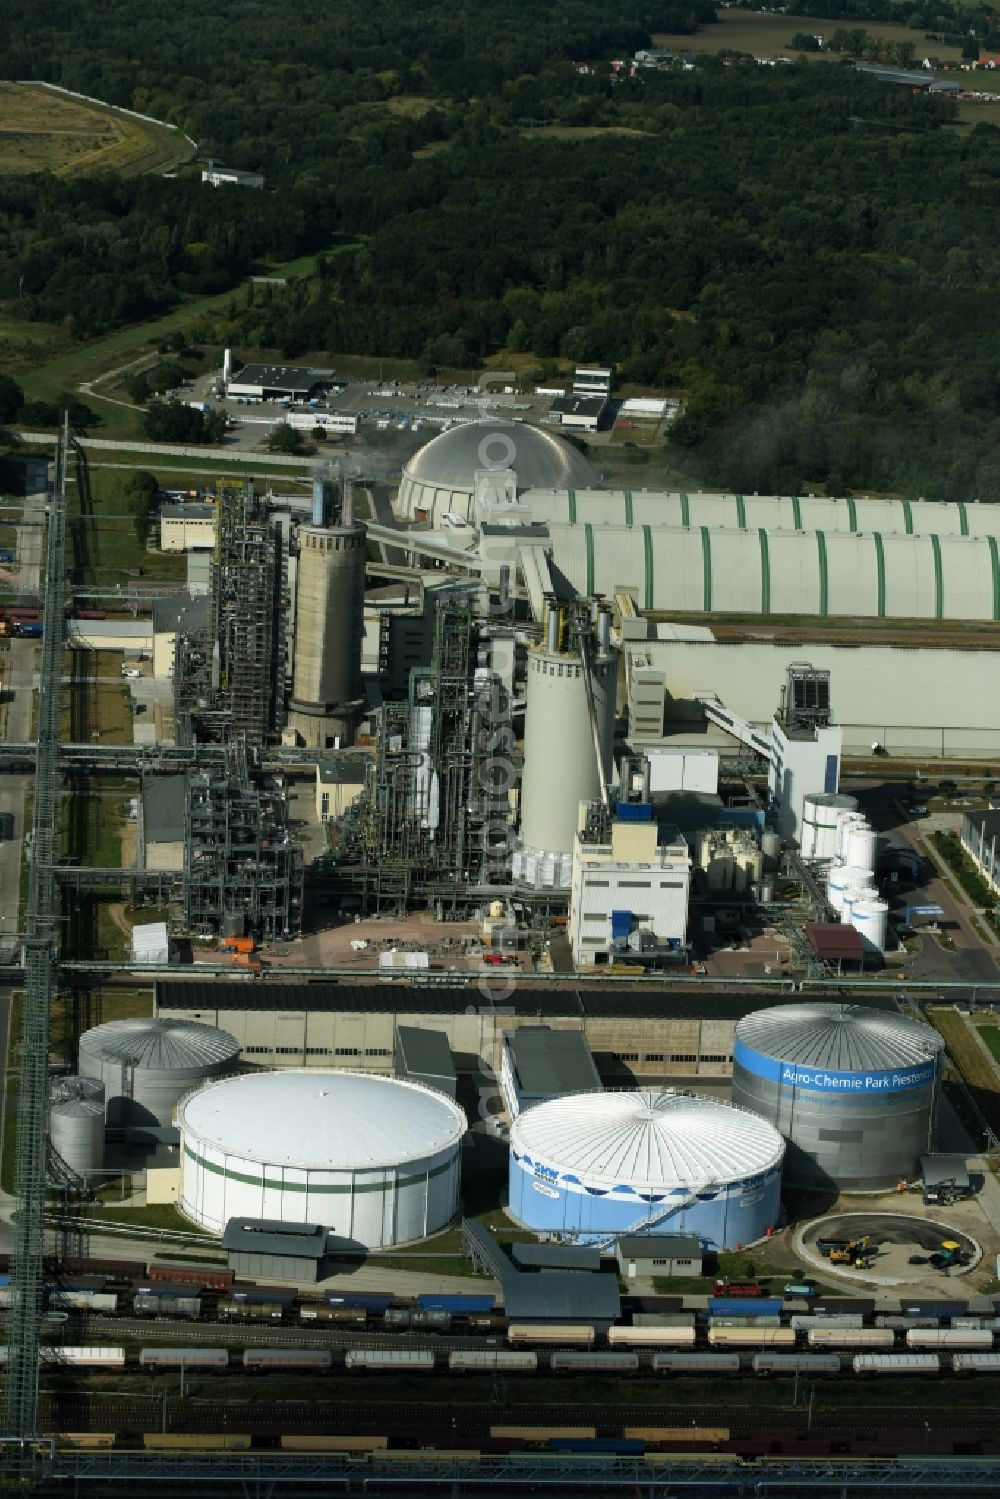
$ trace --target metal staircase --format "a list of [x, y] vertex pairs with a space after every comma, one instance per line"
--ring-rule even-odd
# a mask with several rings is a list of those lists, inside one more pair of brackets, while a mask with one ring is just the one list
[[681, 1199], [661, 1205], [653, 1215], [641, 1218], [623, 1230], [618, 1231], [597, 1242], [594, 1246], [601, 1251], [609, 1249], [619, 1238], [650, 1231], [677, 1213], [683, 1211], [694, 1203], [702, 1194], [716, 1190], [721, 1184], [717, 1182], [705, 1182], [694, 1187]]

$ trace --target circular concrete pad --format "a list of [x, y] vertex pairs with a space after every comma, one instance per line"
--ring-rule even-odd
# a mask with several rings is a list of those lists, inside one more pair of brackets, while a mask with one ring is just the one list
[[[813, 1268], [841, 1277], [892, 1284], [920, 1281], [924, 1285], [939, 1281], [943, 1289], [951, 1277], [965, 1273], [976, 1265], [981, 1257], [981, 1247], [971, 1236], [946, 1223], [905, 1214], [859, 1212], [834, 1214], [805, 1224], [799, 1234], [800, 1250]], [[863, 1272], [843, 1264], [834, 1265], [819, 1252], [819, 1240], [855, 1240], [863, 1237], [869, 1240]], [[940, 1250], [944, 1241], [958, 1242], [969, 1261], [964, 1266], [938, 1271], [929, 1264], [929, 1257]], [[911, 1257], [919, 1257], [921, 1264], [910, 1264]]]

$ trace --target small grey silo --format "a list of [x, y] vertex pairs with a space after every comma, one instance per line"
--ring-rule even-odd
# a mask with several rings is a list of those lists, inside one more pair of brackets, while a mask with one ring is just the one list
[[787, 1140], [784, 1185], [810, 1190], [883, 1190], [917, 1174], [920, 1157], [931, 1148], [936, 1090], [944, 1044], [936, 1030], [895, 1013], [847, 1004], [805, 1003], [777, 1006], [754, 1012], [737, 1023], [734, 1050], [732, 1103], [765, 1117]]
[[240, 1045], [233, 1036], [210, 1025], [179, 1020], [152, 1018], [115, 1021], [87, 1030], [79, 1041], [79, 1073], [102, 1081], [106, 1091], [106, 1122], [113, 1127], [148, 1125], [170, 1127], [175, 1106], [180, 1099], [203, 1082], [223, 1075], [233, 1069], [239, 1055]]
[[340, 488], [318, 478], [314, 491], [311, 524], [299, 526], [292, 691], [288, 721], [309, 748], [331, 747], [337, 740], [343, 747], [353, 741], [362, 698], [361, 669], [365, 567], [367, 559], [366, 527], [354, 519], [352, 485], [348, 479]]
[[49, 1133], [52, 1149], [72, 1172], [83, 1177], [102, 1168], [104, 1156], [105, 1109], [105, 1091], [103, 1083], [88, 1077], [73, 1076], [59, 1079], [52, 1087], [50, 1098]]

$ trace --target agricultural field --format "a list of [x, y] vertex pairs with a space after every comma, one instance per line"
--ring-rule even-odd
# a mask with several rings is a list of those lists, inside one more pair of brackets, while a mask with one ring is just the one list
[[0, 82], [0, 175], [50, 171], [62, 177], [110, 170], [132, 176], [152, 172], [164, 172], [191, 158], [194, 149], [181, 133], [169, 127], [150, 124], [32, 85]]
[[705, 26], [695, 36], [682, 38], [666, 34], [654, 35], [654, 44], [678, 52], [740, 52], [759, 57], [784, 57], [792, 59], [802, 54], [810, 61], [840, 61], [842, 55], [822, 52], [803, 54], [793, 52], [787, 45], [795, 33], [818, 33], [828, 38], [838, 29], [862, 29], [872, 38], [885, 42], [913, 42], [917, 61], [929, 53], [943, 61], [960, 61], [961, 49], [925, 40], [924, 32], [904, 26], [858, 20], [820, 20], [792, 15], [764, 14], [754, 10], [726, 9], [719, 12], [721, 19], [717, 24]]

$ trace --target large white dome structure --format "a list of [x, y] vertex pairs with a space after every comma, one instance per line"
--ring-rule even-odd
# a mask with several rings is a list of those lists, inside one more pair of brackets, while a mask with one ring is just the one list
[[400, 519], [426, 522], [439, 529], [446, 513], [468, 521], [474, 519], [475, 473], [514, 471], [517, 492], [529, 489], [561, 490], [596, 489], [601, 479], [584, 455], [563, 439], [522, 422], [499, 418], [490, 418], [459, 424], [443, 432], [417, 451], [404, 467], [396, 507]]
[[179, 1205], [185, 1214], [206, 1229], [222, 1233], [229, 1219], [240, 1216], [322, 1224], [338, 1236], [374, 1249], [415, 1240], [440, 1230], [452, 1219], [458, 1207], [461, 1143], [467, 1129], [466, 1115], [448, 1096], [426, 1086], [376, 1075], [309, 1068], [250, 1074], [211, 1084], [187, 1099], [180, 1110], [182, 1181]]
[[777, 1222], [784, 1143], [777, 1129], [751, 1113], [711, 1099], [670, 1091], [567, 1094], [520, 1113], [512, 1126], [509, 1169], [509, 1209], [517, 1221], [536, 1231], [558, 1232], [591, 1242], [631, 1233], [695, 1234], [706, 1248], [725, 1249], [755, 1241]]

